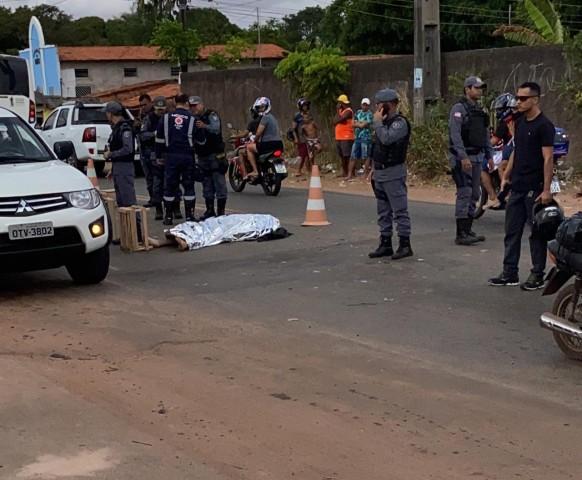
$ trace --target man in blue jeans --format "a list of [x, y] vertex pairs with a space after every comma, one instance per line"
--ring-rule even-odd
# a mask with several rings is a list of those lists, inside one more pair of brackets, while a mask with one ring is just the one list
[[355, 176], [356, 164], [360, 160], [364, 161], [366, 175], [368, 175], [370, 168], [370, 163], [372, 144], [372, 132], [373, 114], [370, 109], [370, 100], [367, 98], [362, 98], [361, 107], [356, 113], [354, 118], [355, 136], [355, 140], [352, 149], [348, 176], [345, 181], [351, 180]]
[[[505, 222], [505, 250], [502, 274], [489, 280], [489, 286], [514, 286], [519, 284], [518, 268], [521, 250], [521, 240], [526, 222], [532, 227], [533, 219], [533, 208], [535, 203], [548, 204], [552, 202], [551, 184], [553, 175], [553, 148], [555, 133], [554, 125], [542, 112], [539, 105], [541, 92], [540, 86], [533, 82], [526, 82], [518, 88], [517, 99], [518, 111], [522, 114], [515, 123], [514, 150], [504, 174], [501, 187], [510, 186], [510, 195], [507, 203]], [[529, 240], [533, 268], [527, 280], [521, 284], [521, 289], [530, 291], [543, 288], [547, 253], [547, 242], [532, 230]]]

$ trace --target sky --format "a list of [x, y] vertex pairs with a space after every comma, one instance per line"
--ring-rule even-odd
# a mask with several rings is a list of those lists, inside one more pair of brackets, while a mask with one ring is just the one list
[[[196, 7], [215, 7], [227, 16], [232, 22], [244, 27], [256, 22], [256, 8], [259, 7], [260, 16], [263, 22], [272, 18], [280, 18], [286, 15], [295, 13], [305, 7], [318, 5], [323, 6], [330, 4], [331, 0], [317, 1], [313, 0], [190, 0], [190, 5]], [[98, 16], [108, 19], [129, 11], [133, 4], [133, 0], [0, 0], [0, 5], [12, 6], [27, 5], [33, 6], [42, 3], [54, 5], [77, 18], [84, 16]]]

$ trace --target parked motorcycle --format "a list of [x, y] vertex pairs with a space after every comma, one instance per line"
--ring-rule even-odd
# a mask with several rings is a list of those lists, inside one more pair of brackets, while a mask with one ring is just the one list
[[[556, 239], [549, 243], [548, 248], [550, 260], [556, 265], [548, 274], [548, 280], [542, 295], [552, 295], [557, 293], [551, 312], [542, 313], [540, 320], [541, 326], [552, 331], [554, 339], [558, 346], [569, 359], [582, 360], [582, 305], [580, 301], [582, 296], [582, 213], [578, 213], [563, 222], [560, 226], [556, 235]], [[575, 279], [573, 284], [565, 285], [573, 276]]]
[[277, 196], [280, 192], [283, 180], [288, 176], [286, 164], [282, 151], [278, 150], [261, 155], [257, 157], [257, 164], [259, 175], [255, 178], [251, 180], [245, 179], [243, 172], [250, 172], [252, 168], [247, 158], [243, 153], [249, 140], [248, 138], [242, 139], [237, 138], [232, 141], [233, 151], [229, 156], [229, 163], [228, 174], [229, 182], [233, 190], [238, 193], [242, 192], [247, 184], [255, 186], [260, 185], [267, 196]]

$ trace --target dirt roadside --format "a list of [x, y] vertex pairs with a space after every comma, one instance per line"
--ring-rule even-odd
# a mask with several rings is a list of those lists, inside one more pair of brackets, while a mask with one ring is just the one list
[[[11, 361], [85, 404], [85, 408], [112, 433], [107, 441], [78, 430], [80, 419], [63, 417], [49, 429], [41, 430], [32, 415], [13, 429], [21, 434], [4, 438], [1, 478], [71, 478], [70, 464], [53, 467], [52, 476], [34, 476], [40, 467], [32, 459], [85, 446], [107, 449], [96, 478], [139, 478], [122, 474], [145, 455], [174, 470], [164, 478], [183, 480], [196, 462], [212, 470], [212, 474], [195, 476], [203, 480], [218, 478], [231, 479], [386, 480], [487, 478], [568, 479], [578, 467], [576, 411], [480, 380], [467, 378], [457, 372], [445, 372], [408, 352], [314, 328], [304, 321], [290, 319], [273, 331], [257, 324], [237, 320], [236, 312], [226, 315], [221, 306], [198, 298], [195, 306], [182, 299], [153, 300], [152, 290], [113, 285], [101, 292], [99, 303], [88, 304], [81, 289], [69, 289], [63, 298], [55, 298], [54, 292], [38, 292], [26, 297], [4, 298], [0, 332], [5, 344], [0, 360], [6, 377]], [[47, 386], [31, 384], [2, 407], [6, 415], [23, 398], [48, 398], [38, 392]], [[28, 464], [14, 464], [6, 454], [23, 448]], [[37, 412], [38, 404], [33, 400], [18, 407]], [[552, 451], [536, 440], [552, 437]], [[143, 443], [128, 447], [131, 438]]]

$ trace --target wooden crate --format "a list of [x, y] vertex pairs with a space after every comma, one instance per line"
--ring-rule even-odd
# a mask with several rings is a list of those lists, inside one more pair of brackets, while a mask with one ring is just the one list
[[[121, 249], [126, 252], [147, 251], [154, 247], [150, 244], [149, 237], [148, 220], [147, 215], [148, 209], [141, 206], [133, 206], [131, 207], [121, 207], [117, 209], [119, 216], [120, 238]], [[140, 231], [142, 240], [138, 241], [138, 228]], [[140, 222], [137, 221], [138, 215], [141, 220]]]
[[109, 213], [111, 220], [111, 224], [112, 228], [111, 237], [112, 241], [120, 241], [120, 219], [115, 196], [115, 190], [104, 190], [101, 192], [106, 207]]

